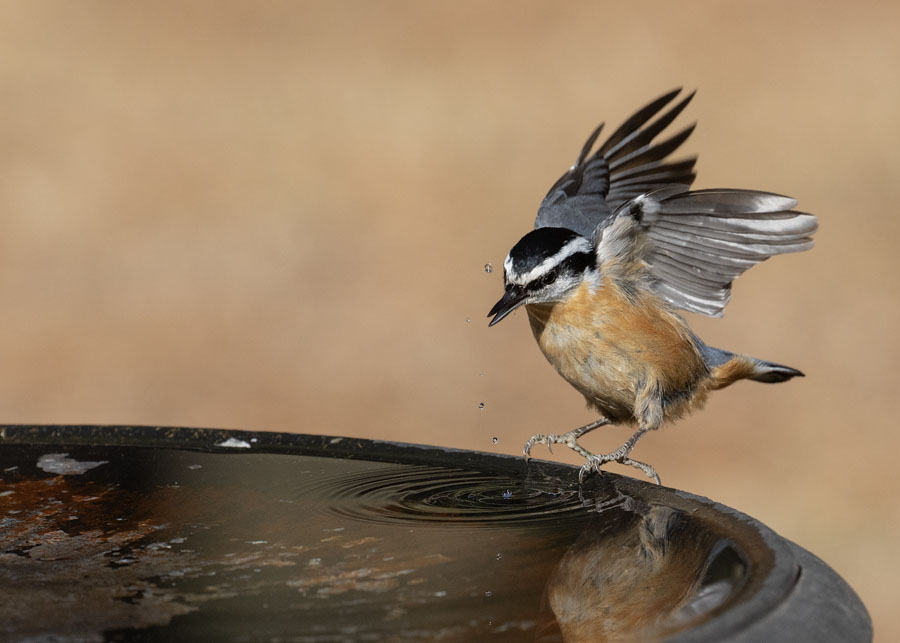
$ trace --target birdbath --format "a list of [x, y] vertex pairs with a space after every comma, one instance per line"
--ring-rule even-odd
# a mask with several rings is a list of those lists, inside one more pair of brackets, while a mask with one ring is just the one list
[[376, 641], [869, 641], [873, 637], [869, 615], [852, 589], [822, 561], [750, 517], [708, 499], [609, 473], [593, 476], [579, 487], [576, 466], [443, 448], [327, 436], [155, 427], [67, 426], [0, 426], [0, 586], [8, 589], [0, 606], [0, 621], [7, 640], [161, 641], [182, 640], [338, 642]]

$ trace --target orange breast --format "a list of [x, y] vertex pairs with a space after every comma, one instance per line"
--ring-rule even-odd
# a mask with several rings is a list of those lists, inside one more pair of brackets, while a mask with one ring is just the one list
[[610, 278], [593, 288], [585, 282], [566, 301], [553, 304], [529, 305], [527, 309], [533, 332], [543, 353], [563, 377], [585, 396], [588, 402], [613, 421], [633, 421], [635, 402], [639, 394], [656, 391], [661, 399], [694, 389], [707, 370], [684, 321], [672, 312], [655, 295], [638, 289], [626, 290]]

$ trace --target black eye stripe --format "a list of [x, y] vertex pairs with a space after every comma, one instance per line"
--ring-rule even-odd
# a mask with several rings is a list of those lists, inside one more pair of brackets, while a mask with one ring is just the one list
[[596, 261], [594, 253], [580, 252], [567, 257], [563, 262], [549, 270], [543, 275], [532, 280], [526, 287], [533, 290], [544, 288], [551, 284], [559, 278], [562, 273], [569, 274], [575, 276], [580, 275], [587, 269], [592, 267]]
[[558, 278], [560, 271], [560, 267], [557, 266], [540, 277], [535, 279], [526, 286], [530, 289], [541, 289], [553, 283]]
[[592, 252], [583, 252], [574, 254], [566, 260], [566, 264], [573, 272], [582, 273], [585, 269], [593, 267], [596, 260], [596, 255]]

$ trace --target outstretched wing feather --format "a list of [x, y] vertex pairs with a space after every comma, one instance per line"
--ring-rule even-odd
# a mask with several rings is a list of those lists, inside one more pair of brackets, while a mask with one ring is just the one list
[[655, 137], [663, 131], [684, 109], [694, 96], [696, 92], [692, 92], [647, 127], [635, 128], [618, 143], [606, 150], [598, 150], [597, 154], [610, 158], [619, 158], [649, 145]]
[[668, 164], [663, 160], [682, 144], [692, 131], [693, 125], [659, 144], [653, 142], [685, 108], [695, 94], [691, 93], [653, 120], [681, 91], [680, 87], [664, 95], [642, 108], [623, 123], [591, 154], [602, 128], [596, 128], [583, 146], [575, 164], [553, 184], [541, 204], [535, 222], [535, 227], [564, 227], [590, 238], [621, 203], [635, 196], [672, 183], [690, 184], [695, 178], [693, 171], [694, 159]]
[[674, 193], [678, 188], [667, 189], [639, 196], [620, 207], [612, 216], [629, 218], [634, 225], [609, 225], [609, 239], [604, 231], [599, 242], [598, 255], [609, 259], [609, 252], [627, 253], [639, 249], [654, 291], [674, 306], [686, 310], [712, 316], [721, 316], [730, 298], [732, 281], [750, 267], [774, 255], [806, 250], [814, 245], [811, 236], [818, 226], [814, 215], [794, 211], [796, 200], [772, 193], [744, 190], [708, 190]]
[[615, 175], [616, 171], [642, 167], [650, 163], [657, 162], [666, 157], [676, 149], [688, 138], [695, 128], [695, 125], [690, 125], [673, 136], [655, 145], [645, 146], [620, 157], [610, 158], [609, 167], [611, 176]]
[[601, 146], [598, 150], [597, 155], [603, 157], [607, 156], [607, 153], [632, 134], [638, 130], [648, 121], [680, 93], [681, 88], [677, 88], [656, 99], [644, 107], [639, 110], [619, 126]]

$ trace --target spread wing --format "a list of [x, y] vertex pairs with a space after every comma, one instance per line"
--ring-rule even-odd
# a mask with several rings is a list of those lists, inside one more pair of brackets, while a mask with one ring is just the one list
[[817, 219], [814, 215], [793, 211], [797, 200], [776, 194], [748, 190], [714, 189], [689, 192], [687, 186], [670, 186], [635, 198], [623, 204], [613, 213], [606, 226], [595, 234], [600, 269], [643, 262], [653, 291], [677, 308], [717, 317], [722, 315], [730, 298], [732, 281], [750, 267], [774, 255], [807, 250], [814, 245], [811, 236], [817, 228]]
[[591, 151], [602, 129], [602, 123], [592, 134], [583, 147], [576, 162], [551, 188], [541, 204], [535, 222], [535, 228], [548, 227], [560, 227], [569, 229], [589, 238], [617, 207], [627, 200], [655, 189], [672, 184], [691, 184], [695, 177], [693, 170], [696, 157], [677, 162], [666, 162], [665, 158], [677, 149], [694, 130], [693, 124], [671, 137], [660, 142], [653, 141], [681, 112], [695, 94], [689, 94], [652, 122], [647, 124], [682, 91], [679, 87], [647, 105], [628, 119], [591, 155]]

